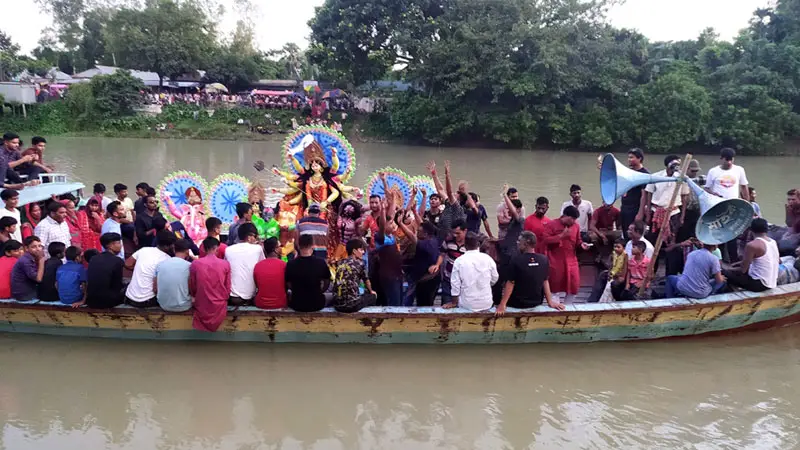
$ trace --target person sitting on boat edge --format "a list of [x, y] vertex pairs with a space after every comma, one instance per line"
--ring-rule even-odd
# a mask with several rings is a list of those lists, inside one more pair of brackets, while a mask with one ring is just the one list
[[37, 286], [41, 281], [44, 273], [45, 259], [44, 248], [39, 238], [35, 236], [31, 236], [24, 239], [23, 244], [26, 253], [19, 257], [12, 270], [11, 277], [11, 291], [12, 297], [19, 301], [28, 301], [36, 298], [37, 294]]
[[553, 299], [548, 280], [549, 272], [549, 260], [545, 255], [536, 253], [537, 238], [534, 232], [524, 231], [517, 240], [520, 253], [512, 259], [508, 272], [508, 278], [504, 286], [502, 299], [496, 310], [496, 315], [501, 316], [505, 314], [507, 306], [522, 309], [532, 308], [541, 305], [545, 299], [551, 308], [559, 310], [566, 309], [563, 304]]
[[169, 259], [174, 253], [175, 235], [167, 231], [160, 231], [157, 236], [157, 247], [146, 247], [138, 250], [125, 261], [125, 268], [133, 271], [131, 280], [126, 290], [126, 303], [134, 307], [143, 308], [159, 306], [155, 290], [156, 267], [162, 262]]
[[72, 246], [66, 249], [65, 253], [66, 263], [60, 266], [56, 272], [56, 289], [61, 303], [77, 308], [85, 304], [86, 294], [87, 271], [83, 264], [83, 253], [80, 247]]
[[122, 282], [124, 261], [119, 256], [122, 250], [122, 236], [117, 233], [107, 233], [100, 236], [100, 243], [105, 251], [91, 258], [87, 271], [86, 305], [91, 308], [102, 309], [112, 308], [125, 302], [125, 287]]
[[768, 230], [768, 224], [765, 219], [757, 218], [752, 221], [750, 228], [754, 236], [753, 240], [746, 245], [745, 252], [740, 267], [723, 271], [730, 285], [740, 287], [753, 292], [761, 292], [777, 287], [777, 281], [779, 272], [780, 258], [777, 243], [767, 236]]
[[238, 243], [226, 248], [225, 260], [229, 262], [231, 271], [231, 288], [229, 304], [233, 306], [239, 306], [252, 305], [256, 292], [256, 285], [254, 279], [254, 270], [257, 264], [265, 259], [263, 248], [257, 242], [258, 231], [255, 225], [251, 223], [243, 223], [237, 228]]
[[[346, 243], [347, 258], [337, 263], [335, 280], [333, 286], [333, 306], [338, 312], [347, 313], [354, 313], [366, 307], [375, 305], [378, 296], [372, 289], [370, 281], [367, 276], [366, 270], [363, 259], [367, 248], [365, 242], [359, 238], [354, 238]], [[360, 294], [360, 286], [362, 282], [366, 289], [364, 293]]]
[[48, 245], [47, 250], [49, 257], [45, 263], [45, 267], [42, 279], [37, 288], [38, 294], [38, 300], [46, 302], [59, 302], [59, 294], [56, 287], [56, 275], [57, 271], [63, 264], [62, 260], [64, 260], [66, 247], [62, 242], [53, 242]]
[[693, 251], [687, 256], [682, 275], [670, 275], [666, 277], [665, 294], [667, 299], [679, 296], [683, 296], [698, 299], [702, 299], [714, 294], [722, 292], [726, 286], [725, 278], [722, 274], [719, 259], [713, 252], [718, 249], [716, 245], [702, 244], [701, 248]]
[[254, 301], [255, 306], [261, 309], [282, 309], [287, 307], [287, 293], [285, 281], [286, 262], [280, 259], [281, 250], [280, 240], [276, 237], [271, 237], [264, 241], [263, 248], [263, 252], [266, 258], [257, 263], [253, 271], [253, 276], [257, 290]]
[[191, 249], [190, 241], [186, 239], [177, 239], [174, 245], [174, 256], [159, 263], [156, 268], [154, 290], [156, 294], [158, 304], [163, 310], [171, 312], [183, 312], [192, 309], [192, 301], [189, 291], [189, 275], [191, 263], [190, 249]]
[[189, 292], [193, 299], [194, 310], [192, 326], [194, 330], [213, 332], [217, 330], [224, 320], [227, 314], [227, 308], [231, 290], [231, 273], [230, 264], [226, 261], [217, 257], [216, 252], [219, 246], [219, 240], [208, 237], [201, 243], [207, 255], [191, 263], [189, 281]]
[[313, 256], [314, 244], [312, 235], [301, 235], [298, 240], [298, 257], [288, 262], [285, 273], [286, 287], [290, 292], [287, 305], [292, 309], [299, 312], [314, 312], [323, 309], [332, 298], [332, 294], [327, 293], [331, 280], [331, 273], [324, 259]]
[[23, 246], [19, 241], [11, 240], [5, 243], [4, 252], [0, 259], [0, 299], [8, 299], [12, 298], [11, 289], [11, 276], [13, 268], [20, 256], [22, 256], [24, 252]]
[[493, 306], [492, 287], [499, 279], [495, 261], [488, 255], [479, 251], [480, 243], [478, 236], [474, 233], [468, 232], [465, 238], [465, 244], [466, 252], [454, 262], [451, 277], [451, 301], [441, 306], [447, 309], [459, 307], [475, 312], [488, 310]]

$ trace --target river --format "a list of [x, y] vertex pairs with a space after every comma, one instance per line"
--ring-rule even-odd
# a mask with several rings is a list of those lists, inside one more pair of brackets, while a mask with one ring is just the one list
[[630, 343], [494, 346], [383, 346], [277, 345], [221, 343], [165, 343], [0, 335], [0, 446], [9, 449], [403, 449], [777, 449], [800, 447], [800, 333], [792, 328], [716, 338]]
[[[791, 449], [800, 445], [800, 327], [723, 337], [638, 343], [493, 346], [345, 346], [143, 342], [0, 335], [0, 449], [486, 449], [681, 449]], [[154, 183], [172, 170], [190, 169], [210, 178], [227, 171], [253, 176], [252, 161], [262, 159], [268, 164], [279, 162], [279, 143], [259, 142], [51, 139], [46, 159], [85, 184], [146, 181]], [[415, 148], [384, 145], [357, 146], [358, 168], [354, 183], [361, 186], [371, 171], [389, 165], [420, 175], [427, 159], [452, 159], [454, 176], [467, 179], [493, 205], [504, 181], [516, 185], [527, 203], [544, 194], [555, 204], [566, 200], [570, 183], [583, 184], [587, 199], [598, 201], [594, 154], [495, 150]], [[783, 194], [795, 181], [790, 172], [797, 162], [779, 158], [740, 158], [751, 181], [761, 192], [760, 204], [769, 218], [783, 219]], [[651, 168], [659, 167], [660, 155], [646, 161]], [[715, 158], [699, 156], [705, 170]]]
[[[433, 158], [438, 162], [442, 178], [444, 160], [451, 159], [454, 183], [461, 179], [469, 180], [471, 190], [480, 194], [489, 214], [493, 215], [503, 183], [517, 187], [530, 213], [538, 196], [548, 196], [552, 209], [558, 209], [562, 202], [569, 200], [569, 187], [574, 183], [582, 186], [584, 197], [599, 207], [600, 199], [595, 153], [462, 148], [413, 147], [393, 145], [355, 143], [357, 170], [350, 184], [361, 187], [375, 170], [388, 166], [402, 170], [411, 175], [426, 175], [425, 163]], [[267, 166], [282, 164], [280, 142], [270, 142], [73, 138], [51, 138], [48, 143], [45, 161], [85, 183], [89, 189], [96, 182], [105, 183], [111, 196], [113, 183], [123, 182], [132, 189], [140, 180], [155, 185], [166, 175], [177, 170], [193, 171], [212, 181], [214, 177], [227, 172], [239, 173], [251, 179], [259, 178], [268, 186], [279, 186], [278, 179], [267, 172], [258, 173], [252, 168], [254, 161], [263, 160]], [[739, 157], [736, 162], [745, 167], [749, 181], [760, 193], [758, 201], [766, 218], [783, 224], [785, 195], [788, 188], [797, 187], [797, 157]], [[663, 155], [646, 155], [645, 165], [653, 172], [663, 169]], [[719, 161], [714, 155], [697, 155], [704, 173]], [[625, 155], [617, 155], [624, 160]]]

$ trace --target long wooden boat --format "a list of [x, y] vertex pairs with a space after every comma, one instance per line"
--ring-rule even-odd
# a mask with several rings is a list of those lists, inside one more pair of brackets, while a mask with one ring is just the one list
[[565, 311], [558, 311], [542, 306], [529, 310], [509, 310], [504, 317], [496, 318], [492, 313], [475, 313], [459, 309], [447, 310], [435, 307], [404, 308], [396, 307], [371, 307], [354, 314], [341, 314], [329, 309], [314, 313], [299, 313], [287, 310], [261, 310], [251, 307], [231, 308], [225, 321], [217, 332], [211, 333], [192, 330], [192, 313], [170, 313], [155, 309], [143, 310], [125, 306], [108, 310], [76, 309], [53, 303], [0, 300], [0, 332], [12, 332], [69, 336], [140, 339], [274, 342], [347, 343], [479, 344], [544, 343], [646, 340], [707, 335], [784, 326], [800, 322], [800, 282], [761, 293], [743, 292], [719, 295], [700, 300], [681, 298], [624, 302], [568, 305]]

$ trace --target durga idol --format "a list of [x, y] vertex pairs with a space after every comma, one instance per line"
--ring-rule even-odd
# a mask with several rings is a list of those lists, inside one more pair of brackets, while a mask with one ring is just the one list
[[[281, 189], [274, 189], [275, 192], [280, 192], [285, 195], [284, 199], [289, 205], [298, 206], [300, 210], [298, 217], [302, 216], [310, 204], [317, 203], [321, 206], [323, 217], [327, 217], [327, 211], [337, 211], [343, 199], [360, 196], [360, 189], [343, 184], [337, 176], [340, 162], [336, 152], [332, 150], [329, 163], [322, 148], [312, 134], [306, 134], [297, 146], [288, 149], [292, 167], [297, 174], [282, 171], [273, 165], [272, 172], [282, 178], [286, 187]], [[306, 166], [302, 165], [296, 156], [301, 152]]]

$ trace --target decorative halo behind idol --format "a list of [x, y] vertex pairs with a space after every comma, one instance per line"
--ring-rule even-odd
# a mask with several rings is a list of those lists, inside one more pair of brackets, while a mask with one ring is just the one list
[[382, 172], [387, 174], [387, 182], [389, 190], [395, 197], [396, 204], [406, 208], [409, 204], [411, 200], [412, 184], [408, 175], [401, 170], [388, 167], [373, 172], [368, 179], [365, 190], [368, 196], [378, 195], [384, 199], [387, 194], [380, 176]]

